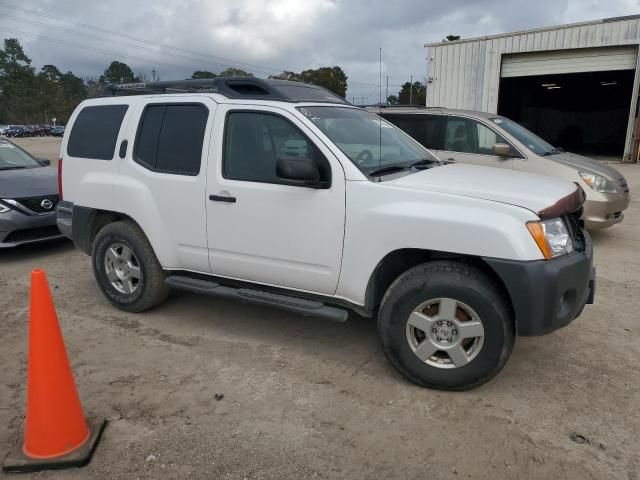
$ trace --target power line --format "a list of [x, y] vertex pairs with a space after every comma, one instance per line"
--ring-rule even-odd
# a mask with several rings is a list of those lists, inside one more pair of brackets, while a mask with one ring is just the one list
[[214, 62], [225, 66], [232, 65], [260, 70], [263, 72], [279, 73], [285, 70], [274, 67], [270, 67], [244, 62], [240, 62], [235, 60], [206, 53], [182, 48], [169, 44], [154, 42], [147, 39], [119, 32], [102, 27], [80, 22], [71, 21], [57, 15], [46, 12], [25, 8], [20, 6], [2, 1], [0, 4], [31, 15], [35, 15], [52, 19], [62, 23], [105, 33], [111, 35], [115, 35], [121, 38], [127, 38], [134, 41], [142, 43], [150, 44], [154, 46], [176, 51], [192, 54], [202, 57], [210, 57], [222, 62]]
[[[150, 45], [163, 49], [188, 53], [187, 55], [168, 52], [142, 45], [135, 45], [115, 39], [80, 31], [30, 19], [13, 16], [6, 13], [0, 13], [0, 16], [10, 21], [20, 22], [43, 27], [83, 37], [89, 38], [112, 45], [120, 45], [145, 50], [155, 55], [169, 56], [204, 64], [206, 64], [197, 68], [206, 68], [208, 63], [226, 67], [233, 66], [247, 68], [267, 75], [284, 71], [283, 69], [242, 62], [198, 51], [181, 48], [170, 44], [153, 42], [143, 38], [119, 32], [102, 27], [65, 19], [61, 16], [42, 11], [25, 8], [11, 3], [0, 1], [0, 7], [4, 6], [31, 15], [41, 16], [61, 23], [104, 33], [122, 38], [127, 38], [135, 42]], [[36, 36], [56, 43], [113, 55], [123, 56], [147, 63], [171, 67], [190, 68], [182, 64], [172, 63], [131, 54], [124, 55], [121, 51], [116, 52], [86, 45], [80, 45], [75, 43], [22, 31], [12, 30], [18, 33], [29, 36]], [[363, 82], [349, 81], [350, 88], [359, 87], [379, 87], [379, 84]], [[389, 86], [401, 87], [405, 84], [396, 84], [390, 83]]]
[[101, 53], [105, 53], [118, 58], [132, 58], [142, 62], [169, 67], [174, 67], [190, 69], [196, 68], [194, 69], [202, 68], [202, 65], [196, 66], [195, 65], [187, 66], [183, 64], [169, 63], [147, 58], [115, 51], [93, 47], [46, 36], [32, 32], [27, 32], [5, 27], [3, 25], [3, 30], [19, 34], [43, 39], [50, 42], [82, 49], [85, 50], [89, 50]]
[[[50, 25], [46, 23], [24, 19], [0, 13], [0, 18], [4, 18], [13, 21], [31, 24], [32, 25], [43, 26], [47, 28], [83, 37], [91, 38], [103, 42], [114, 45], [122, 45], [128, 47], [133, 47], [129, 43], [83, 32], [77, 32], [71, 29]], [[163, 52], [141, 45], [132, 45], [137, 49], [146, 50], [154, 54], [167, 56], [199, 62], [213, 64], [217, 64], [223, 67], [228, 67], [232, 65], [226, 63], [216, 62], [206, 59], [182, 55], [169, 52]], [[261, 73], [269, 74], [269, 72], [261, 71]]]

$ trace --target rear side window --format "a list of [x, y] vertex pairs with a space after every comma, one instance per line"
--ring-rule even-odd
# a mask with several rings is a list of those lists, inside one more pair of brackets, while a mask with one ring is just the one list
[[113, 158], [119, 131], [125, 114], [128, 109], [128, 105], [102, 105], [100, 106], [89, 106], [82, 109], [74, 122], [67, 148], [67, 154], [72, 157], [87, 158], [101, 160], [109, 160]]
[[203, 104], [157, 104], [150, 105], [144, 110], [139, 127], [137, 139], [134, 148], [134, 160], [147, 168], [158, 172], [194, 176], [199, 174], [205, 130], [208, 117], [208, 110]]
[[435, 150], [439, 150], [443, 149], [444, 139], [445, 119], [440, 115], [416, 114], [383, 114], [381, 116], [408, 134], [428, 149]]
[[493, 155], [492, 149], [494, 144], [499, 143], [508, 143], [503, 137], [484, 125], [474, 120], [466, 118], [450, 116], [447, 121], [444, 150], [449, 151], [464, 153], [487, 155]]

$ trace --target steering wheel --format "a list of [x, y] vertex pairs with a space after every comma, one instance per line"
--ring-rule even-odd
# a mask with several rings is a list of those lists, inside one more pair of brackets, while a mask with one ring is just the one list
[[356, 156], [355, 160], [364, 164], [371, 162], [374, 160], [373, 154], [370, 150], [366, 149], [364, 149]]

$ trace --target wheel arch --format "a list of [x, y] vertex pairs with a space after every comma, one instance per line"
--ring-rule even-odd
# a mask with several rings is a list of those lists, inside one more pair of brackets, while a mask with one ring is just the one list
[[113, 222], [126, 220], [130, 221], [143, 231], [138, 222], [128, 215], [123, 213], [86, 207], [74, 207], [73, 216], [73, 240], [78, 249], [89, 255], [90, 255], [95, 238], [99, 231], [105, 226]]
[[474, 266], [497, 283], [508, 301], [508, 305], [515, 323], [515, 311], [510, 293], [502, 279], [489, 264], [479, 257], [432, 250], [407, 248], [395, 250], [389, 253], [378, 262], [369, 279], [366, 290], [364, 310], [368, 316], [374, 316], [387, 290], [398, 277], [410, 269], [420, 264], [435, 260], [449, 260]]

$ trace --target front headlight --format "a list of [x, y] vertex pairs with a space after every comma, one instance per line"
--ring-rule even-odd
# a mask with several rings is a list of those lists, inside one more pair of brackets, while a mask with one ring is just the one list
[[582, 178], [586, 184], [596, 191], [602, 193], [616, 193], [617, 191], [614, 184], [603, 176], [590, 172], [580, 171], [579, 173]]
[[544, 256], [547, 260], [563, 255], [568, 254], [574, 251], [574, 246], [573, 241], [563, 220], [558, 218], [548, 220], [535, 222], [528, 222], [527, 227]]
[[11, 209], [11, 208], [0, 201], [0, 214], [7, 212]]

